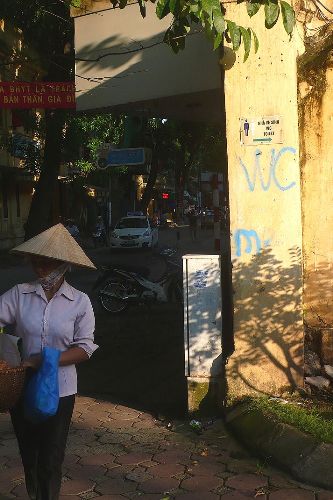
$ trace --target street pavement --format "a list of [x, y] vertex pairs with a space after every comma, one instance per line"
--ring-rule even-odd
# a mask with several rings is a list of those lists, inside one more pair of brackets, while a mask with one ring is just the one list
[[[172, 422], [155, 420], [152, 415], [134, 408], [95, 398], [77, 397], [63, 472], [63, 480], [60, 500], [79, 498], [86, 500], [93, 498], [119, 500], [146, 498], [150, 500], [172, 499], [181, 500], [244, 500], [251, 498], [275, 500], [333, 500], [333, 492], [324, 491], [298, 483], [286, 475], [265, 465], [242, 449], [227, 432], [222, 421], [208, 422], [206, 429], [199, 435], [193, 431], [186, 420]], [[27, 499], [24, 484], [23, 472], [18, 455], [18, 451], [7, 414], [0, 414], [0, 499]]]
[[[89, 362], [79, 366], [79, 396], [76, 403], [65, 462], [61, 498], [80, 498], [84, 500], [95, 498], [120, 500], [145, 497], [149, 499], [212, 500], [244, 500], [251, 497], [273, 500], [333, 500], [333, 493], [320, 491], [294, 481], [286, 475], [271, 468], [245, 451], [227, 432], [221, 420], [204, 421], [204, 431], [199, 435], [191, 428], [186, 413], [186, 382], [184, 371], [182, 310], [176, 304], [131, 308], [124, 315], [112, 316], [100, 308], [92, 287], [98, 273], [74, 269], [69, 278], [74, 285], [90, 294], [96, 314], [96, 340], [100, 347]], [[0, 414], [0, 500], [12, 498], [26, 499], [22, 469], [8, 414]], [[163, 273], [163, 264], [157, 255], [147, 252], [111, 253], [109, 249], [87, 250], [97, 266], [127, 262], [150, 266], [152, 277]], [[212, 233], [201, 231], [197, 242], [192, 242], [187, 228], [180, 228], [180, 236], [174, 228], [160, 232], [160, 246], [178, 246], [179, 255], [186, 253], [213, 253]], [[9, 260], [7, 264], [3, 261], [0, 271], [0, 293], [16, 283], [33, 278], [29, 266]]]

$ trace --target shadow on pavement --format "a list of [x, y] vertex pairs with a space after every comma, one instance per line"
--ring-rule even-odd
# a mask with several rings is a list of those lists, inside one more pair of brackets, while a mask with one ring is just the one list
[[179, 417], [185, 415], [187, 407], [187, 392], [184, 371], [183, 324], [182, 309], [172, 304], [166, 304], [149, 308], [131, 308], [122, 315], [113, 316], [103, 311], [98, 311], [96, 318], [96, 342], [100, 347], [89, 362], [79, 367], [79, 393], [87, 395], [103, 395], [104, 399], [121, 401], [129, 405], [142, 408], [156, 414], [163, 414], [175, 417]]

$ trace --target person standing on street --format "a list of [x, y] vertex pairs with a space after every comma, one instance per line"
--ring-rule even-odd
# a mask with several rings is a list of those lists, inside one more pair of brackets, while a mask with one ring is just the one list
[[14, 325], [16, 335], [22, 339], [23, 360], [22, 364], [27, 368], [27, 380], [30, 374], [39, 369], [41, 362], [41, 354], [44, 347], [50, 347], [61, 351], [58, 370], [59, 392], [59, 405], [56, 414], [38, 423], [32, 423], [24, 413], [24, 392], [16, 406], [11, 411], [11, 417], [24, 469], [26, 487], [30, 500], [58, 500], [60, 493], [64, 455], [77, 389], [77, 380], [76, 365], [88, 359], [98, 347], [94, 342], [95, 319], [91, 304], [87, 295], [69, 285], [65, 279], [65, 274], [72, 265], [95, 269], [93, 264], [62, 224], [57, 224], [15, 248], [14, 253], [28, 256], [37, 278], [35, 282], [16, 285], [0, 297], [0, 327]]
[[192, 242], [197, 240], [197, 215], [194, 209], [192, 209], [188, 214], [189, 225]]

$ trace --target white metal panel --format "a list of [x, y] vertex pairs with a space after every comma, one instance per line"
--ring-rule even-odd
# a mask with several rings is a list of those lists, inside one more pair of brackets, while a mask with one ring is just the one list
[[221, 284], [220, 255], [185, 255], [183, 259], [184, 285], [185, 296], [184, 305], [185, 368], [186, 376], [197, 377], [207, 377], [217, 375], [220, 365], [217, 361], [221, 354], [222, 319], [221, 312]]

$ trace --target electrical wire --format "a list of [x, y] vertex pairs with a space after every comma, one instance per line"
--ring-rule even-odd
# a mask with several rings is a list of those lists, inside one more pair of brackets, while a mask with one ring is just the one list
[[[120, 52], [108, 52], [97, 57], [91, 59], [79, 57], [75, 57], [75, 61], [82, 62], [98, 62], [106, 57], [111, 56], [120, 56], [139, 52], [148, 49], [153, 48], [159, 45], [165, 44], [165, 40], [160, 40], [149, 45], [143, 46], [141, 42], [136, 42], [141, 44], [141, 46], [137, 48], [124, 51]], [[191, 36], [196, 35], [203, 32], [203, 29], [200, 29], [182, 36], [174, 37], [173, 36], [172, 40], [176, 40], [181, 38], [185, 38]]]
[[130, 54], [138, 52], [143, 50], [152, 48], [166, 42], [162, 41], [159, 41], [152, 44], [146, 46], [138, 47], [138, 48], [120, 52], [109, 52], [105, 54], [98, 56], [97, 58], [91, 59], [76, 57], [75, 56], [75, 61], [84, 62], [98, 62], [104, 58], [110, 56], [118, 56]]
[[312, 0], [316, 5], [317, 3], [322, 6], [325, 10], [331, 14], [333, 14], [333, 11], [330, 9], [325, 5], [323, 3], [321, 0]]

